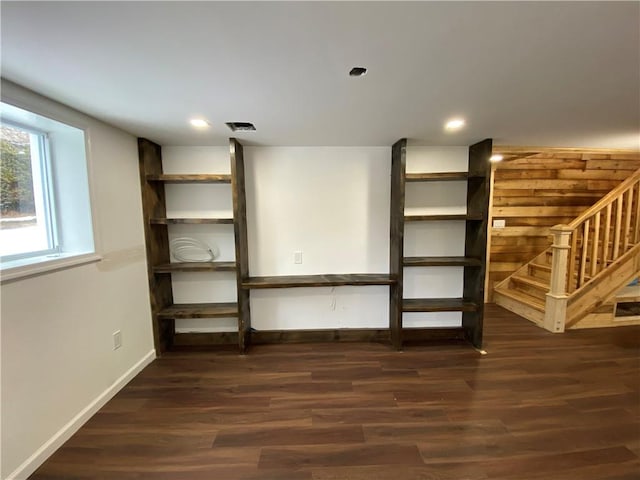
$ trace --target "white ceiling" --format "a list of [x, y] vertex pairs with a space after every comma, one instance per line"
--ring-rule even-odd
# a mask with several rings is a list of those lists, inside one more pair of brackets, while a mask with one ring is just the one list
[[[235, 135], [250, 145], [389, 145], [402, 136], [417, 144], [466, 145], [490, 136], [496, 143], [517, 145], [640, 148], [640, 2], [281, 2], [1, 2], [2, 76], [133, 133], [167, 145], [223, 145], [231, 134], [224, 121], [254, 122], [258, 131]], [[442, 123], [456, 114], [467, 118], [467, 127], [459, 133], [445, 133]], [[212, 123], [207, 131], [195, 131], [187, 121], [200, 115]], [[351, 79], [347, 73], [354, 66], [368, 67], [368, 75]]]

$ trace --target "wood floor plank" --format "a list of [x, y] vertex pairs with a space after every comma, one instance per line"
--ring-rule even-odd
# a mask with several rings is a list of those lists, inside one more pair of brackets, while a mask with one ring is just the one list
[[392, 408], [369, 407], [356, 409], [350, 408], [320, 408], [312, 410], [312, 419], [314, 425], [328, 424], [360, 424], [364, 425], [391, 424], [409, 424], [429, 422], [434, 419], [447, 419], [443, 408], [431, 407], [403, 408], [404, 407]]
[[276, 397], [280, 397], [313, 396], [328, 394], [350, 394], [353, 390], [351, 382], [347, 381], [336, 382], [322, 381], [314, 382], [278, 383], [277, 381], [270, 384], [260, 384], [242, 385], [236, 388], [237, 394], [246, 395], [252, 395], [256, 394], [261, 397], [265, 395], [270, 396], [272, 400]]
[[561, 335], [551, 334], [499, 307], [489, 305], [485, 310], [485, 356], [463, 343], [438, 343], [406, 346], [402, 353], [377, 343], [256, 345], [244, 358], [232, 350], [170, 352], [148, 366], [96, 414], [30, 477], [35, 480], [143, 480], [516, 480], [637, 480], [640, 476], [640, 327], [572, 331]]
[[576, 452], [541, 455], [530, 455], [510, 458], [492, 459], [486, 462], [483, 468], [488, 472], [489, 478], [526, 478], [531, 472], [535, 472], [539, 475], [544, 473], [560, 478], [582, 478], [576, 470], [580, 468], [589, 467], [595, 465], [615, 465], [619, 463], [638, 461], [637, 457], [624, 446], [585, 450]]
[[392, 393], [329, 393], [315, 396], [281, 397], [272, 399], [270, 406], [276, 409], [293, 409], [308, 408], [312, 409], [323, 408], [350, 408], [385, 407], [390, 408], [398, 406]]
[[486, 421], [459, 422], [437, 421], [405, 425], [366, 425], [363, 430], [367, 442], [387, 442], [401, 438], [404, 441], [411, 441], [418, 442], [423, 441], [427, 438], [434, 443], [439, 443], [439, 441], [448, 437], [457, 435], [466, 437], [483, 437], [488, 438], [503, 435], [511, 436], [503, 423], [494, 419]]
[[473, 464], [456, 463], [458, 464], [450, 464], [415, 466], [394, 465], [390, 466], [361, 466], [312, 468], [312, 480], [390, 480], [394, 479], [413, 480], [486, 480], [487, 476], [477, 465]]
[[[560, 476], [564, 475], [564, 478], [585, 478], [603, 480], [637, 480], [640, 476], [640, 461], [631, 460], [624, 462], [618, 462], [614, 464], [609, 463], [577, 467], [573, 467], [570, 471], [560, 471], [556, 474]], [[552, 478], [546, 468], [541, 471], [536, 471], [530, 472], [527, 476], [527, 480], [546, 480]]]
[[266, 469], [273, 468], [298, 468], [369, 465], [423, 465], [419, 451], [415, 445], [392, 444], [368, 445], [319, 446], [303, 447], [275, 448], [263, 448], [258, 467]]
[[225, 429], [218, 433], [213, 444], [214, 447], [225, 446], [287, 446], [310, 445], [364, 443], [364, 434], [361, 426], [348, 425], [348, 426], [301, 427], [275, 428], [261, 428]]
[[150, 451], [151, 452], [163, 450], [172, 451], [180, 449], [187, 451], [198, 449], [205, 449], [209, 447], [217, 435], [217, 431], [202, 432], [197, 429], [189, 430], [172, 431], [169, 433], [158, 431], [152, 437], [147, 431], [119, 432], [117, 445], [114, 446], [114, 441], [102, 432], [94, 430], [86, 430], [72, 437], [66, 444], [70, 447], [82, 447], [90, 443], [93, 447], [102, 448], [112, 453], [116, 451], [123, 453]]

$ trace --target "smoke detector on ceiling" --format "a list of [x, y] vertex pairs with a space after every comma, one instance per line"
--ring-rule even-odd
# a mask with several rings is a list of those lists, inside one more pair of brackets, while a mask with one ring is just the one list
[[254, 125], [252, 123], [248, 122], [226, 122], [226, 124], [233, 132], [240, 131], [255, 131], [256, 129]]

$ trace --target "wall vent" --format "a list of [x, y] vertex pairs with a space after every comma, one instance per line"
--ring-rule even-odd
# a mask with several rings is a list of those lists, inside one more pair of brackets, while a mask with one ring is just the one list
[[226, 124], [233, 132], [240, 131], [255, 131], [256, 129], [254, 125], [252, 123], [248, 122], [226, 122]]

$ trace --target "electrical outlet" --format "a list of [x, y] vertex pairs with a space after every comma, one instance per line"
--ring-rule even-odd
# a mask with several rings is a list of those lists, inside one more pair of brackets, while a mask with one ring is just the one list
[[506, 224], [506, 220], [504, 219], [494, 219], [493, 222], [493, 227], [496, 228], [505, 228]]
[[115, 350], [119, 349], [122, 345], [122, 335], [120, 330], [118, 330], [113, 333], [113, 349]]
[[294, 264], [302, 264], [302, 251], [295, 251], [294, 254]]

